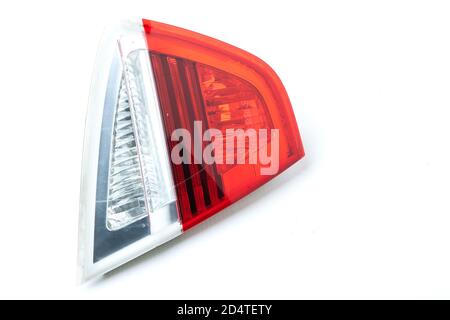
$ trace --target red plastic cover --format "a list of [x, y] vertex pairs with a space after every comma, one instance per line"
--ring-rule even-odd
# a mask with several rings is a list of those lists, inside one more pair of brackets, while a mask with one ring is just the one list
[[[287, 94], [278, 76], [265, 62], [245, 51], [212, 38], [180, 28], [148, 20], [143, 21], [166, 134], [166, 141], [170, 151], [186, 161], [171, 163], [177, 196], [177, 203], [184, 230], [188, 229], [226, 207], [254, 190], [286, 169], [305, 155], [294, 114]], [[190, 134], [187, 139], [174, 139], [175, 129], [183, 129]], [[205, 154], [212, 156], [215, 161], [211, 163], [205, 159]]]

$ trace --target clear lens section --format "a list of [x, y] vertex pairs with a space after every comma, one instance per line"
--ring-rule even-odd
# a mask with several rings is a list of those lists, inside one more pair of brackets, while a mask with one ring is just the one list
[[141, 22], [130, 21], [121, 23], [108, 29], [102, 39], [95, 67], [87, 115], [80, 202], [79, 257], [81, 276], [84, 281], [106, 272], [168, 241], [181, 234], [182, 228], [178, 214], [169, 156], [165, 139], [165, 133], [145, 36]]
[[138, 153], [133, 126], [129, 103], [128, 95], [124, 79], [122, 79], [115, 116], [112, 141], [108, 194], [108, 198], [106, 224], [109, 230], [117, 230], [130, 224], [147, 216], [144, 193], [144, 187], [142, 179]]
[[160, 209], [176, 201], [176, 197], [171, 174], [169, 156], [165, 141], [163, 124], [159, 108], [157, 95], [154, 89], [155, 85], [151, 69], [148, 50], [126, 50], [130, 43], [125, 39], [120, 39], [119, 46], [121, 50], [125, 78], [129, 100], [133, 127], [136, 138], [136, 143], [143, 183], [145, 204], [150, 215], [150, 227], [152, 235], [173, 223], [173, 216], [161, 213]]
[[155, 138], [155, 127], [162, 126], [158, 110], [153, 110], [148, 106], [155, 104], [147, 100], [155, 97], [148, 96], [146, 87], [154, 80], [148, 76], [149, 72], [145, 67], [148, 63], [148, 53], [144, 50], [136, 50], [128, 54], [124, 61], [124, 75], [122, 79], [114, 121], [110, 166], [108, 193], [108, 206], [106, 220], [106, 225], [109, 230], [113, 231], [121, 229], [143, 218], [148, 217], [150, 212], [155, 213], [151, 216], [150, 223], [152, 232], [156, 232], [172, 222], [170, 217], [157, 215], [157, 210], [176, 200], [174, 190], [166, 187], [171, 185], [171, 178], [167, 171], [161, 168], [161, 158], [165, 162], [166, 150], [160, 150], [164, 144], [164, 140]]
[[161, 121], [159, 117], [159, 110], [152, 110], [150, 105], [155, 105], [147, 99], [149, 99], [146, 85], [151, 85], [151, 80], [148, 74], [150, 73], [146, 67], [149, 63], [148, 51], [144, 50], [137, 50], [128, 54], [124, 62], [125, 68], [125, 78], [127, 82], [129, 98], [130, 98], [132, 120], [135, 126], [138, 152], [144, 183], [144, 190], [150, 211], [154, 211], [159, 208], [175, 200], [173, 191], [165, 187], [171, 184], [170, 178], [160, 167], [160, 158], [164, 158], [164, 151], [158, 150], [158, 146], [164, 145], [165, 140], [157, 140], [154, 133], [157, 126], [161, 126]]

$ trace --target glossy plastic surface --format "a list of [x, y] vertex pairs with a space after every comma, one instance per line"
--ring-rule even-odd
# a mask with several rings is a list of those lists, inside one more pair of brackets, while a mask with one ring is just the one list
[[[175, 129], [183, 128], [195, 135], [194, 121], [201, 121], [203, 130], [218, 129], [227, 140], [226, 129], [256, 130], [269, 132], [273, 129], [277, 129], [277, 147], [274, 152], [278, 152], [279, 166], [274, 174], [262, 174], [261, 169], [266, 166], [259, 160], [255, 163], [237, 163], [230, 158], [226, 163], [217, 164], [195, 163], [195, 158], [199, 156], [193, 150], [189, 156], [191, 163], [172, 164], [172, 168], [177, 196], [177, 204], [184, 230], [188, 229], [226, 207], [251, 192], [283, 171], [304, 156], [304, 152], [297, 125], [288, 96], [279, 78], [271, 68], [261, 60], [245, 51], [225, 43], [197, 33], [153, 21], [143, 20], [147, 43], [149, 49], [161, 110], [166, 132], [166, 141], [170, 151], [178, 143], [171, 140], [171, 135]], [[240, 149], [235, 145], [227, 148], [225, 143], [225, 148], [216, 148], [215, 153], [224, 151], [225, 157], [248, 159], [253, 156], [246, 145]], [[258, 149], [265, 148], [269, 151], [273, 142], [269, 133], [267, 144], [258, 144]]]

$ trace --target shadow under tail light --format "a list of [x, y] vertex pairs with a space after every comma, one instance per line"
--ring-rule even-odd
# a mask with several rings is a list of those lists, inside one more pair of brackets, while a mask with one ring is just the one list
[[170, 240], [248, 194], [305, 156], [295, 117], [286, 92], [275, 72], [260, 59], [236, 47], [194, 32], [148, 20], [137, 22], [125, 22], [109, 30], [102, 39], [95, 67], [86, 123], [81, 189], [79, 237], [79, 264], [83, 281], [104, 273]]

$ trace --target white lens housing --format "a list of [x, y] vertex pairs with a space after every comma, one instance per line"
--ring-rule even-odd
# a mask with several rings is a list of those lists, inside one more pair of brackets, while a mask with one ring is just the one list
[[83, 156], [80, 203], [79, 244], [80, 281], [85, 281], [111, 270], [124, 263], [181, 234], [182, 228], [176, 207], [176, 198], [162, 120], [142, 23], [138, 22], [124, 22], [107, 30], [101, 42], [95, 65], [87, 114]]

